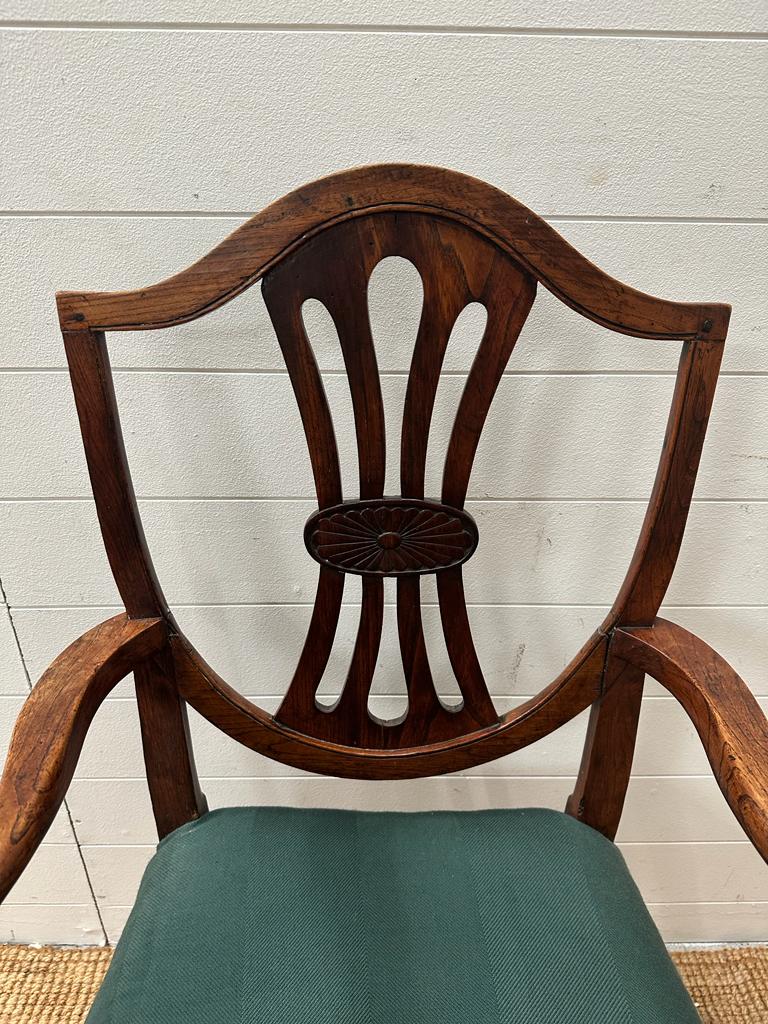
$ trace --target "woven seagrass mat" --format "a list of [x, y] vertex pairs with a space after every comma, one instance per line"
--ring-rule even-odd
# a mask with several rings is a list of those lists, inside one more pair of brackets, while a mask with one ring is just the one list
[[112, 950], [107, 948], [64, 949], [50, 947], [34, 948], [14, 945], [0, 946], [0, 1024], [82, 1024], [98, 989], [111, 959]]
[[754, 947], [733, 947], [717, 949], [679, 950], [672, 953], [673, 959], [697, 1007], [704, 1024], [768, 1024], [768, 946]]
[[[111, 959], [112, 951], [104, 948], [68, 949], [46, 947], [0, 946], [0, 1024], [82, 1024]], [[675, 951], [673, 957], [698, 1008], [704, 1024], [768, 1024], [768, 946]]]

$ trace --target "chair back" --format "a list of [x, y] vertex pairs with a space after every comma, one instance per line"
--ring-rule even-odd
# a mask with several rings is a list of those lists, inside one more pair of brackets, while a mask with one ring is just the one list
[[[167, 281], [133, 293], [59, 294], [59, 309], [100, 521], [113, 571], [130, 616], [164, 615], [169, 623], [175, 682], [184, 699], [235, 738], [279, 760], [315, 771], [359, 777], [401, 778], [459, 769], [500, 756], [551, 732], [602, 696], [610, 633], [614, 626], [651, 624], [669, 582], [684, 528], [727, 326], [729, 307], [668, 302], [631, 289], [596, 268], [542, 220], [507, 195], [471, 177], [434, 168], [389, 165], [344, 172], [297, 190], [253, 218], [198, 263]], [[203, 660], [173, 623], [147, 552], [122, 446], [104, 332], [165, 327], [200, 317], [259, 280], [302, 417], [318, 504], [305, 526], [303, 543], [319, 566], [316, 596], [305, 644], [278, 711], [272, 716], [234, 692]], [[534, 301], [538, 282], [583, 315], [616, 332], [684, 343], [661, 464], [634, 557], [611, 614], [557, 679], [534, 698], [504, 716], [497, 714], [473, 643], [464, 591], [463, 568], [482, 538], [465, 505], [472, 465], [494, 395]], [[415, 266], [423, 284], [423, 304], [408, 375], [402, 422], [385, 430], [384, 404], [368, 309], [368, 285], [374, 267], [388, 256], [402, 256]], [[447, 344], [461, 311], [470, 303], [482, 303], [488, 315], [455, 415], [445, 457], [440, 495], [425, 495], [425, 470], [432, 414]], [[344, 490], [333, 420], [301, 310], [308, 298], [322, 302], [335, 323], [353, 405], [359, 475], [356, 488]], [[369, 709], [369, 696], [382, 635], [385, 577], [395, 578], [399, 646], [407, 692], [407, 709], [396, 721], [380, 721]], [[339, 698], [331, 708], [318, 702], [317, 692], [333, 647], [348, 575], [363, 578], [357, 636]], [[423, 575], [435, 575], [444, 639], [462, 699], [455, 707], [442, 703], [427, 655], [421, 613]], [[387, 445], [399, 447], [399, 494], [384, 494]]]

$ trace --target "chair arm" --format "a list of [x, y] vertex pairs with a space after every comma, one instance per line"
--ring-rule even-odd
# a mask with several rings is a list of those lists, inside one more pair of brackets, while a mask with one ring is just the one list
[[0, 785], [0, 901], [5, 897], [21, 873], [52, 823], [69, 785], [90, 723], [98, 707], [114, 686], [140, 662], [160, 649], [167, 642], [165, 623], [161, 618], [131, 620], [123, 613], [91, 629], [67, 648], [50, 666], [33, 689], [17, 719]]
[[652, 627], [619, 627], [614, 630], [611, 651], [619, 657], [636, 665], [657, 680], [679, 700], [696, 728], [718, 783], [732, 810], [759, 853], [768, 861], [768, 720], [744, 682], [727, 662], [703, 641], [680, 626], [663, 619], [656, 619]]

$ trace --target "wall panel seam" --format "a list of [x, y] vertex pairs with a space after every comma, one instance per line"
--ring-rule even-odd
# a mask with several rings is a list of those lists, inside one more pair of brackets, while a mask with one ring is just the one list
[[[43, 844], [47, 845], [72, 845], [76, 847], [81, 867], [83, 871], [105, 944], [109, 942], [93, 885], [78, 837], [73, 816], [65, 797], [62, 803], [74, 840], [74, 844]], [[7, 609], [10, 624], [13, 637], [27, 683], [29, 692], [31, 692], [33, 684], [20, 638], [13, 617], [13, 612], [7, 597], [3, 582], [0, 577], [0, 599]]]
[[[316, 498], [309, 494], [296, 496], [270, 495], [148, 495], [136, 494], [139, 502], [158, 504], [168, 503], [211, 504], [258, 504], [271, 503], [316, 505]], [[474, 496], [470, 494], [466, 503], [471, 506], [483, 504], [512, 505], [534, 504], [539, 505], [611, 505], [618, 504], [647, 506], [647, 497], [628, 498], [618, 497], [523, 496], [519, 495], [499, 496]], [[0, 505], [45, 505], [93, 503], [93, 499], [89, 494], [67, 496], [23, 495], [0, 498]], [[690, 506], [715, 504], [724, 505], [757, 505], [768, 504], [768, 497], [740, 496], [734, 497], [694, 498]]]
[[[174, 609], [201, 608], [256, 608], [313, 607], [313, 600], [289, 602], [284, 601], [262, 602], [245, 601], [213, 602], [195, 602], [169, 601]], [[527, 609], [534, 608], [587, 609], [608, 609], [611, 602], [556, 603], [475, 602], [467, 601], [467, 608], [486, 608], [490, 609], [507, 608]], [[79, 604], [46, 604], [26, 605], [18, 603], [13, 606], [18, 611], [54, 611], [107, 610], [118, 611], [122, 609], [121, 604], [87, 603]], [[662, 613], [677, 610], [689, 610], [704, 609], [717, 610], [748, 609], [760, 611], [768, 608], [768, 604], [669, 604], [662, 605]], [[359, 602], [345, 602], [343, 606], [347, 608], [359, 608]], [[423, 601], [422, 607], [438, 607], [437, 602]], [[395, 607], [394, 602], [385, 602], [385, 607]]]
[[265, 22], [121, 21], [56, 20], [0, 20], [0, 30], [74, 31], [115, 32], [200, 33], [208, 32], [254, 34], [395, 34], [529, 37], [560, 38], [602, 38], [727, 42], [736, 41], [759, 42], [768, 39], [768, 31], [697, 31], [689, 29], [667, 30], [656, 29], [552, 27], [541, 26], [533, 27], [515, 26], [414, 24], [319, 22], [314, 23], [280, 22]]
[[[76, 210], [47, 209], [0, 209], [0, 219], [113, 218], [165, 219], [170, 218], [198, 220], [213, 219], [231, 219], [240, 221], [248, 219], [256, 213], [258, 209], [232, 211], [228, 210], [110, 210], [98, 209]], [[707, 217], [699, 215], [669, 215], [623, 214], [609, 215], [583, 214], [563, 214], [551, 212], [537, 214], [545, 220], [554, 223], [681, 224], [704, 225], [768, 225], [768, 217]]]
[[[280, 367], [152, 366], [111, 365], [113, 373], [157, 376], [174, 375], [229, 376], [238, 377], [263, 376], [288, 377], [287, 371]], [[676, 376], [673, 371], [662, 369], [592, 369], [588, 370], [570, 369], [533, 370], [507, 369], [501, 376], [505, 382], [518, 378], [572, 378], [576, 380], [614, 378], [642, 378], [646, 377], [663, 378], [673, 381]], [[68, 374], [66, 366], [39, 366], [31, 365], [0, 366], [0, 376], [37, 375]], [[719, 379], [733, 377], [763, 379], [768, 376], [768, 370], [724, 370], [719, 375]], [[407, 378], [410, 371], [390, 369], [379, 372], [382, 378]], [[462, 379], [468, 376], [468, 370], [450, 370], [441, 372], [440, 379], [458, 378]], [[320, 369], [321, 377], [346, 377], [346, 372], [341, 369]]]

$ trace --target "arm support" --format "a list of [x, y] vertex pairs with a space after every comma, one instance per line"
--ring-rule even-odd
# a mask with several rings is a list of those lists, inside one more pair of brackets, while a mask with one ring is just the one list
[[657, 680], [678, 699], [691, 719], [701, 739], [718, 783], [732, 810], [757, 850], [768, 862], [768, 721], [747, 686], [726, 661], [704, 642], [680, 626], [657, 618], [651, 627], [620, 627], [614, 631], [612, 649], [617, 656], [637, 666]]
[[132, 620], [122, 613], [93, 628], [67, 648], [41, 677], [23, 707], [16, 724], [0, 785], [0, 900], [4, 899], [30, 859], [54, 819], [73, 774], [89, 725], [98, 707], [114, 686], [138, 664], [167, 643], [165, 622], [161, 618]]

